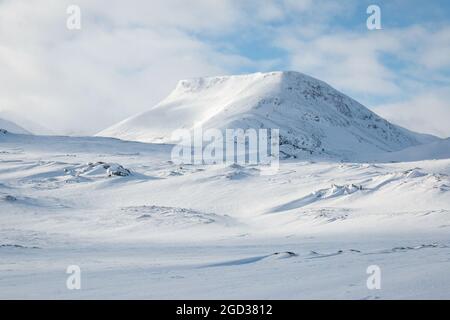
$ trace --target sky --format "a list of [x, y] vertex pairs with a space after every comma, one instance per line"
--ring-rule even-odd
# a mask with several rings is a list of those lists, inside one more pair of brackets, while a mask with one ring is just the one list
[[[0, 0], [0, 114], [14, 114], [17, 119], [26, 119], [59, 134], [91, 135], [132, 115], [147, 110], [168, 95], [179, 80], [187, 78], [280, 70], [295, 70], [323, 80], [389, 120], [413, 130], [450, 137], [450, 0], [371, 0], [264, 0], [154, 0], [150, 1], [86, 0]], [[381, 13], [381, 30], [368, 30], [366, 22], [369, 16], [366, 9], [370, 5], [378, 5]], [[67, 20], [73, 16], [66, 10], [71, 4], [80, 7], [80, 29], [67, 29]]]

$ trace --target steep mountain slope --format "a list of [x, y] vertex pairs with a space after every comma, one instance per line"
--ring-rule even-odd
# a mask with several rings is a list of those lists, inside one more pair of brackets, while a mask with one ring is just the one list
[[0, 129], [3, 129], [8, 131], [9, 132], [20, 134], [31, 134], [30, 132], [23, 128], [13, 122], [3, 119], [0, 118]]
[[148, 111], [125, 120], [99, 133], [98, 135], [147, 142], [169, 142], [173, 131], [180, 128], [192, 129], [200, 124], [204, 129], [215, 128], [219, 129], [276, 128], [280, 129], [280, 151], [286, 156], [322, 156], [352, 160], [354, 156], [396, 151], [409, 147], [439, 140], [436, 137], [414, 133], [390, 123], [369, 110], [354, 100], [339, 92], [324, 82], [297, 72], [273, 72], [234, 76], [214, 77], [180, 81], [175, 89], [168, 97]]

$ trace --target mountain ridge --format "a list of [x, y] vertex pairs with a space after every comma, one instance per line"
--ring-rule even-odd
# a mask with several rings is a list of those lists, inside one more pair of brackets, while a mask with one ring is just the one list
[[104, 130], [96, 135], [144, 142], [169, 143], [171, 132], [179, 128], [192, 129], [200, 124], [204, 129], [213, 128], [223, 129], [280, 128], [280, 152], [287, 157], [321, 156], [346, 159], [360, 155], [381, 152], [394, 152], [410, 147], [440, 140], [430, 135], [416, 133], [395, 125], [382, 118], [361, 104], [322, 81], [296, 71], [278, 71], [274, 72], [200, 78], [179, 81], [174, 90], [162, 101], [147, 111], [126, 119], [111, 127]]

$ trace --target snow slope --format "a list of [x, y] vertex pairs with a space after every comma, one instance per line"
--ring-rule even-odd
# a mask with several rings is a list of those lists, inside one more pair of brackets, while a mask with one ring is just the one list
[[[395, 163], [349, 163], [282, 160], [277, 175], [265, 176], [259, 174], [260, 166], [216, 165], [177, 165], [170, 161], [171, 145], [141, 143], [101, 137], [75, 137], [33, 136], [0, 133], [0, 298], [61, 298], [65, 299], [106, 298], [196, 299], [201, 298], [235, 299], [324, 298], [333, 299], [450, 298], [450, 159]], [[380, 266], [382, 274], [381, 290], [368, 290], [366, 268], [371, 265]], [[67, 290], [68, 265], [77, 265], [81, 268], [82, 290]]]
[[282, 153], [288, 156], [294, 155], [298, 157], [313, 156], [344, 159], [353, 159], [357, 156], [396, 151], [409, 147], [439, 140], [436, 137], [414, 133], [394, 125], [383, 119], [360, 104], [321, 81], [297, 72], [272, 72], [245, 75], [204, 78], [180, 81], [173, 92], [165, 99], [148, 111], [125, 120], [99, 133], [98, 135], [147, 142], [170, 142], [172, 131], [181, 128], [192, 129], [196, 126], [202, 126], [204, 130], [211, 128], [225, 129], [244, 128], [280, 128], [280, 142]]
[[[37, 298], [82, 299], [87, 298], [216, 299], [293, 299], [297, 298], [342, 299], [450, 299], [450, 166], [449, 141], [415, 133], [391, 124], [322, 82], [295, 72], [272, 73], [200, 79], [180, 82], [173, 93], [150, 111], [127, 120], [100, 134], [124, 138], [44, 136], [0, 132], [0, 299]], [[171, 159], [172, 144], [168, 144], [172, 131], [179, 128], [191, 129], [198, 124], [207, 128], [281, 128], [281, 150], [292, 157], [281, 159], [279, 170], [272, 175], [262, 175], [263, 165], [177, 165]], [[82, 289], [67, 290], [67, 268], [70, 264], [80, 266]], [[371, 290], [366, 285], [368, 267], [374, 265], [381, 269], [381, 289]], [[144, 143], [130, 140], [153, 141], [158, 143]]]
[[3, 110], [1, 111], [0, 112], [0, 118], [13, 122], [19, 126], [26, 129], [27, 132], [31, 132], [32, 134], [43, 135], [51, 135], [55, 133], [51, 130], [43, 126], [16, 113], [9, 110]]
[[11, 121], [3, 119], [0, 118], [0, 129], [6, 130], [13, 133], [22, 134], [31, 134], [30, 132]]

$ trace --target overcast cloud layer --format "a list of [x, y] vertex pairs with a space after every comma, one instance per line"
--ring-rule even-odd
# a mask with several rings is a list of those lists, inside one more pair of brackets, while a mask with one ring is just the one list
[[[286, 69], [304, 72], [327, 82], [384, 116], [411, 129], [450, 137], [450, 17], [449, 4], [438, 0], [430, 2], [425, 8], [421, 1], [377, 1], [382, 10], [382, 30], [369, 31], [366, 27], [366, 9], [370, 2], [352, 0], [340, 1], [287, 0], [265, 1], [211, 0], [118, 1], [2, 0], [0, 6], [0, 108], [37, 122], [57, 133], [92, 134], [133, 114], [146, 110], [167, 95], [179, 79], [205, 76]], [[67, 6], [76, 3], [81, 9], [81, 30], [66, 29]]]

